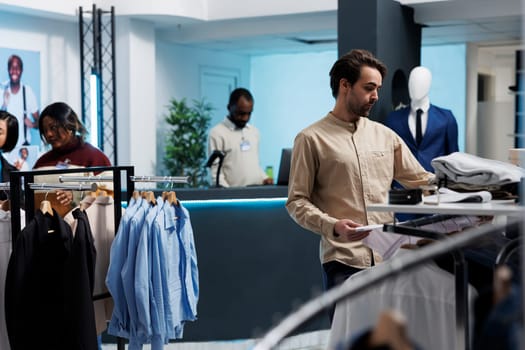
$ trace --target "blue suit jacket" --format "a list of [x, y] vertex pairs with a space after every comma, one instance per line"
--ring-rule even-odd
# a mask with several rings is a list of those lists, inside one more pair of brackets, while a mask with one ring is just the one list
[[427, 171], [435, 172], [431, 164], [431, 160], [436, 157], [450, 154], [450, 153], [459, 151], [458, 144], [458, 129], [456, 119], [450, 110], [438, 107], [431, 104], [428, 113], [428, 120], [426, 129], [421, 144], [418, 148], [408, 126], [408, 119], [410, 111], [410, 107], [406, 107], [390, 113], [387, 117], [385, 124], [397, 133], [405, 142], [416, 158]]

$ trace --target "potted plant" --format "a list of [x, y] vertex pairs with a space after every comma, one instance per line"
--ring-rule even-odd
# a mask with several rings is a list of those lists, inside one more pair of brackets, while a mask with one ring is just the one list
[[204, 187], [209, 185], [207, 177], [207, 170], [205, 166], [207, 151], [207, 134], [211, 119], [211, 113], [214, 109], [211, 105], [203, 99], [199, 100], [193, 100], [193, 106], [189, 105], [184, 97], [182, 100], [171, 99], [168, 108], [169, 112], [165, 119], [169, 126], [165, 150], [164, 163], [170, 175], [175, 176], [189, 176], [189, 187]]

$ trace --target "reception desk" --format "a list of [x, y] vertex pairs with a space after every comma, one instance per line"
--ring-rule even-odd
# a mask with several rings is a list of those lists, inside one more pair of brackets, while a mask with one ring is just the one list
[[[226, 340], [258, 337], [268, 330], [282, 317], [291, 312], [294, 308], [310, 299], [322, 290], [322, 276], [319, 258], [319, 237], [297, 225], [289, 216], [285, 207], [287, 188], [282, 186], [260, 186], [244, 188], [214, 188], [202, 190], [176, 189], [177, 197], [189, 211], [193, 228], [198, 261], [200, 289], [197, 321], [186, 323], [183, 341]], [[303, 330], [328, 329], [327, 317], [320, 317]]]

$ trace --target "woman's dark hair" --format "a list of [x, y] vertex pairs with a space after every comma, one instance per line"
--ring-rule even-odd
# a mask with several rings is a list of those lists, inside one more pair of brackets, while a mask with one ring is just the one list
[[385, 78], [387, 71], [386, 66], [369, 51], [361, 49], [354, 49], [349, 52], [336, 61], [330, 71], [330, 84], [332, 91], [333, 98], [337, 98], [339, 90], [339, 84], [341, 79], [347, 79], [351, 86], [359, 80], [362, 66], [368, 66], [377, 69], [380, 73], [383, 79]]
[[43, 132], [43, 120], [46, 118], [50, 118], [57, 122], [58, 125], [66, 130], [70, 130], [79, 138], [82, 143], [84, 142], [87, 134], [87, 130], [79, 119], [77, 115], [70, 106], [63, 102], [56, 102], [51, 104], [44, 108], [40, 114], [39, 123], [39, 128], [40, 136], [43, 141], [47, 143], [45, 136]]
[[14, 149], [18, 141], [19, 131], [19, 127], [17, 118], [13, 115], [5, 111], [0, 111], [0, 120], [6, 120], [6, 130], [7, 134], [6, 141], [1, 150], [5, 152], [8, 152]]

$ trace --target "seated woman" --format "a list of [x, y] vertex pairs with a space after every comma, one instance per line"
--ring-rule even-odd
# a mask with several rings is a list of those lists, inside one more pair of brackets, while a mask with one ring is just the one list
[[[51, 150], [41, 156], [36, 162], [34, 168], [39, 170], [67, 168], [77, 168], [103, 166], [111, 166], [111, 162], [108, 158], [102, 151], [85, 141], [87, 133], [86, 129], [76, 114], [70, 106], [62, 102], [57, 102], [46, 106], [40, 114], [39, 123], [39, 130], [41, 138], [45, 144], [51, 145]], [[56, 190], [56, 201], [51, 197], [47, 198], [60, 215], [65, 215], [74, 205], [72, 191], [64, 191]], [[38, 176], [38, 182], [56, 183], [58, 175]], [[48, 194], [37, 193], [36, 201], [37, 203], [44, 199], [43, 195]]]

